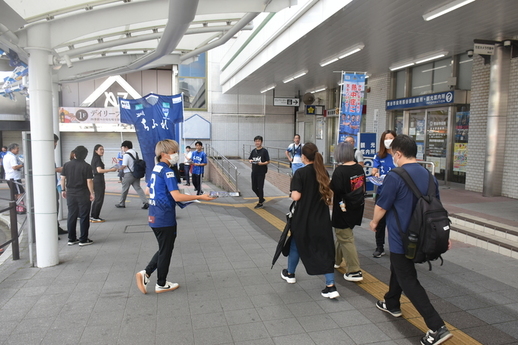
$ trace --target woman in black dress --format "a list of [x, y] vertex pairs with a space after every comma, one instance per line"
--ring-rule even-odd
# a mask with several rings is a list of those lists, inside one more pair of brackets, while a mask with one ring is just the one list
[[105, 182], [104, 173], [117, 171], [117, 168], [106, 169], [101, 157], [104, 155], [104, 147], [98, 143], [94, 148], [93, 158], [92, 156], [91, 164], [93, 171], [94, 178], [93, 180], [94, 184], [94, 188], [95, 198], [92, 204], [91, 211], [90, 222], [94, 223], [105, 222], [105, 220], [100, 217], [100, 212], [104, 201], [105, 189], [106, 185]]
[[326, 285], [321, 294], [327, 298], [338, 298], [339, 294], [334, 284], [334, 263], [335, 251], [329, 207], [332, 201], [332, 192], [330, 188], [330, 179], [323, 163], [323, 158], [315, 144], [306, 142], [302, 149], [302, 161], [306, 166], [296, 171], [291, 182], [291, 198], [297, 202], [292, 219], [291, 227], [292, 237], [288, 259], [288, 268], [281, 271], [281, 277], [289, 283], [296, 283], [295, 271], [300, 257], [309, 275], [325, 275]]
[[362, 204], [353, 208], [352, 205], [339, 205], [343, 200], [344, 196], [360, 188], [362, 192], [359, 197], [363, 199], [363, 194], [365, 191], [365, 174], [363, 169], [359, 164], [354, 161], [354, 148], [350, 143], [344, 142], [338, 145], [334, 151], [334, 155], [335, 161], [339, 164], [334, 171], [332, 176], [331, 187], [334, 193], [333, 201], [332, 224], [335, 229], [336, 237], [336, 252], [335, 267], [340, 266], [343, 257], [345, 258], [346, 268], [344, 279], [350, 281], [361, 281], [363, 278], [361, 270], [356, 247], [354, 241], [353, 229], [355, 225], [361, 225], [364, 211], [364, 205]]

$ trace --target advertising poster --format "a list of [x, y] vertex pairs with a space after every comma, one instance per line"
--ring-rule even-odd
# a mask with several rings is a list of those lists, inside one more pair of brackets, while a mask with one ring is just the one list
[[470, 112], [468, 111], [466, 112], [457, 112], [456, 115], [456, 125], [455, 138], [455, 142], [468, 142], [469, 124]]
[[101, 108], [92, 108], [64, 107], [60, 107], [58, 112], [60, 121], [60, 123], [85, 123], [108, 124], [118, 124], [120, 121], [120, 115], [119, 108], [115, 107]]
[[362, 111], [364, 99], [365, 81], [365, 74], [352, 74], [343, 72], [342, 75], [341, 102], [340, 111], [339, 130], [338, 143], [345, 141], [345, 137], [350, 135], [354, 137], [359, 133], [360, 128]]
[[467, 160], [467, 143], [456, 143], [454, 144], [453, 165], [453, 171], [460, 172], [466, 172]]

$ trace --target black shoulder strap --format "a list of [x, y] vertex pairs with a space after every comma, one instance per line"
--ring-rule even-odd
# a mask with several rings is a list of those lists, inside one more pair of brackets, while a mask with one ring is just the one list
[[[125, 152], [125, 154], [128, 154], [134, 161], [136, 160], [134, 156], [129, 152]], [[127, 166], [130, 171], [130, 172], [134, 172], [129, 168], [129, 165]], [[138, 159], [138, 153], [136, 153], [137, 157]]]
[[405, 169], [401, 167], [400, 167], [395, 168], [390, 170], [396, 173], [404, 180], [407, 185], [412, 191], [415, 196], [419, 199], [422, 195], [418, 188], [411, 177]]

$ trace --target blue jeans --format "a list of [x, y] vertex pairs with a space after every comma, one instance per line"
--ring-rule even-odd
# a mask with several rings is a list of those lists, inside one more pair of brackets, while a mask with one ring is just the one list
[[[296, 244], [296, 242], [294, 238], [292, 238], [290, 247], [290, 251], [288, 257], [288, 273], [292, 274], [293, 273], [294, 274], [300, 258]], [[324, 274], [326, 281], [326, 285], [329, 286], [334, 285], [334, 273], [326, 273], [328, 274]]]

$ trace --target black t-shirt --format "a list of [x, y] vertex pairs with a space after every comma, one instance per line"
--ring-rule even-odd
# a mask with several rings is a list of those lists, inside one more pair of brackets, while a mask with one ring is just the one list
[[355, 225], [360, 225], [363, 217], [364, 207], [359, 208], [348, 212], [342, 212], [339, 203], [345, 195], [359, 188], [365, 189], [365, 174], [363, 168], [358, 164], [353, 165], [341, 165], [337, 166], [333, 173], [331, 183], [331, 188], [333, 191], [333, 202], [332, 223], [334, 227], [343, 229], [345, 228], [349, 228], [353, 229]]
[[268, 169], [268, 165], [258, 165], [257, 162], [266, 162], [270, 160], [269, 153], [264, 147], [260, 149], [253, 149], [250, 154], [249, 159], [249, 160], [253, 160], [252, 165], [252, 172], [257, 173], [261, 173], [266, 174]]
[[76, 193], [77, 194], [82, 193], [88, 190], [87, 179], [93, 179], [92, 166], [83, 160], [74, 159], [64, 164], [63, 169], [61, 175], [66, 177], [66, 187], [67, 193], [72, 194]]
[[104, 163], [99, 155], [95, 154], [94, 154], [91, 161], [91, 165], [94, 177], [103, 177], [104, 175], [104, 173], [99, 173], [97, 170], [98, 167], [102, 168], [100, 169], [105, 169], [105, 167]]

